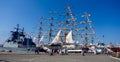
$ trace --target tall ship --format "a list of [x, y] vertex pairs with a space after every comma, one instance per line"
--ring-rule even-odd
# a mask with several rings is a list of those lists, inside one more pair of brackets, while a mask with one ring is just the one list
[[[70, 6], [66, 6], [65, 11], [65, 13], [63, 14], [60, 13], [60, 14], [57, 13], [59, 15], [56, 15], [56, 11], [55, 13], [55, 11], [51, 11], [50, 14], [50, 18], [47, 18], [41, 17], [40, 25], [39, 34], [38, 38], [40, 39], [44, 35], [43, 43], [44, 42], [46, 43], [44, 44], [51, 45], [58, 45], [63, 47], [61, 48], [75, 49], [79, 49], [83, 46], [87, 46], [91, 44], [92, 45], [95, 43], [93, 42], [98, 40], [96, 40], [96, 36], [92, 25], [92, 21], [89, 18], [90, 14], [86, 13], [85, 13], [81, 16], [83, 19], [83, 21], [81, 21], [77, 20], [77, 19], [72, 12], [71, 8]], [[59, 17], [55, 18], [55, 14], [56, 16], [57, 16]]]

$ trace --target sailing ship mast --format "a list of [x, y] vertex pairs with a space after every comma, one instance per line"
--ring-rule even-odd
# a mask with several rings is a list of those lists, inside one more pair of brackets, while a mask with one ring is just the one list
[[[39, 33], [38, 37], [40, 40], [41, 36], [42, 35], [39, 35], [44, 33], [44, 37], [48, 38], [46, 39], [48, 40], [44, 40], [48, 42], [46, 43], [49, 44], [52, 42], [53, 38], [52, 37], [54, 36], [53, 33], [54, 35], [53, 31], [55, 31], [55, 28], [52, 28], [55, 26], [53, 22], [53, 21], [57, 19], [52, 16], [55, 14], [55, 11], [51, 11], [49, 12], [50, 16], [51, 17], [47, 18], [41, 17], [42, 21], [40, 22], [40, 26], [41, 25], [39, 29]], [[43, 26], [45, 27], [42, 27]], [[47, 27], [47, 28], [46, 29], [46, 27]], [[43, 30], [43, 28], [44, 28], [44, 29]], [[48, 28], [49, 28], [49, 29], [48, 30]]]
[[52, 42], [52, 36], [54, 36], [53, 33], [54, 30], [55, 32], [55, 29], [53, 29], [54, 24], [52, 22], [57, 19], [52, 16], [55, 14], [55, 11], [51, 11], [49, 12], [50, 14], [50, 18], [48, 18], [46, 19], [50, 21], [50, 26], [49, 24], [50, 28], [49, 26], [50, 30], [49, 28], [49, 35], [48, 33], [49, 38], [48, 42], [49, 40], [48, 44]]
[[40, 47], [41, 43], [42, 31], [43, 27], [41, 26], [43, 25], [42, 21], [40, 21], [40, 25], [38, 34], [37, 45], [36, 46]]
[[84, 21], [83, 21], [79, 23], [84, 25], [84, 30], [83, 28], [84, 32], [83, 34], [84, 36], [84, 43], [83, 41], [84, 46], [87, 46], [88, 44], [88, 39], [91, 35], [92, 37], [92, 44], [93, 42], [93, 35], [95, 35], [95, 34], [94, 30], [92, 26], [92, 22], [89, 18], [90, 14], [86, 13], [83, 13], [85, 14], [81, 16], [84, 18]]
[[67, 6], [66, 9], [66, 13], [61, 15], [64, 16], [65, 16], [65, 23], [64, 21], [60, 23], [61, 27], [60, 30], [61, 28], [63, 35], [62, 33], [63, 40], [64, 38], [63, 44], [66, 44], [66, 37], [68, 33], [68, 32], [72, 30], [72, 31], [76, 30], [73, 28], [78, 25], [76, 23], [76, 18], [74, 18], [74, 17], [71, 10], [70, 6]]

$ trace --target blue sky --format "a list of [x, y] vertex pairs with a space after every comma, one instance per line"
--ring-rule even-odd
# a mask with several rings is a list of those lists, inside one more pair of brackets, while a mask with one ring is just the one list
[[[65, 12], [64, 8], [66, 5], [70, 5], [73, 13], [78, 15], [75, 17], [79, 18], [78, 20], [82, 21], [82, 18], [79, 17], [85, 12], [87, 12], [91, 14], [91, 15], [90, 19], [94, 22], [92, 23], [95, 30], [97, 36], [101, 41], [105, 41], [107, 43], [111, 42], [116, 43], [116, 42], [120, 43], [120, 4], [120, 0], [0, 0], [0, 44], [4, 42], [9, 36], [10, 35], [10, 31], [17, 25], [15, 24], [20, 24], [21, 27], [24, 27], [26, 32], [30, 33], [36, 30], [39, 25], [38, 24], [39, 21], [41, 16], [49, 17], [48, 16], [48, 12], [52, 10], [54, 10], [58, 12]], [[102, 38], [102, 35], [104, 35], [104, 38]]]

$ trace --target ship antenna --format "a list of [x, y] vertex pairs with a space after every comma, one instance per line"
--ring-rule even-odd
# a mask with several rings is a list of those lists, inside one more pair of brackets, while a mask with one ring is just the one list
[[16, 32], [17, 31], [18, 33], [19, 29], [19, 24], [17, 24]]

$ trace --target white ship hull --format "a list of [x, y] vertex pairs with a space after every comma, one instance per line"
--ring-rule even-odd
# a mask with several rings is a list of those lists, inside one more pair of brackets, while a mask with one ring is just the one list
[[18, 48], [18, 43], [12, 42], [5, 42], [3, 45], [3, 47], [15, 48]]

